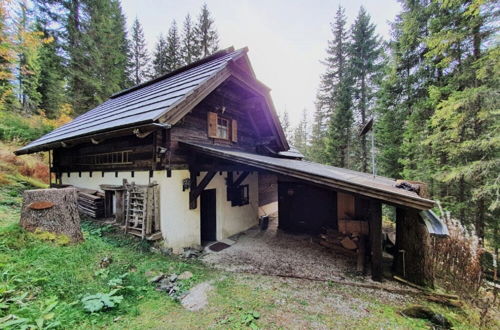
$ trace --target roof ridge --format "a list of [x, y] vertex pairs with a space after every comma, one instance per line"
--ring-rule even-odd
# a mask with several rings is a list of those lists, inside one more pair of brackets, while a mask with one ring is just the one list
[[173, 71], [164, 74], [158, 77], [117, 92], [111, 95], [108, 99], [113, 99], [152, 84], [165, 79], [171, 77], [195, 67], [206, 63], [234, 52], [243, 50], [243, 51], [247, 52], [249, 48], [245, 47], [237, 50], [236, 51], [233, 45], [224, 49], [218, 51], [212, 54], [190, 64], [181, 67]]

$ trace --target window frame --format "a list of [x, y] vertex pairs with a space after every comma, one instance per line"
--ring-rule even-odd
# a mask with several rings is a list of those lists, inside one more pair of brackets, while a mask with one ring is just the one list
[[[231, 138], [231, 131], [230, 133], [231, 127], [231, 119], [228, 118], [223, 116], [217, 115], [217, 121], [216, 125], [217, 139], [226, 140], [230, 140]], [[226, 135], [225, 137], [220, 134], [220, 129], [224, 129], [225, 127]], [[221, 125], [219, 124], [219, 120], [222, 121], [226, 122], [226, 126]]]

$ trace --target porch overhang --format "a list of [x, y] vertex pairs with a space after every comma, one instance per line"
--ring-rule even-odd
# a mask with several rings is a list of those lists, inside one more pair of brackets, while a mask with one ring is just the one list
[[195, 152], [208, 156], [239, 164], [253, 167], [284, 175], [315, 184], [341, 191], [353, 193], [371, 198], [392, 205], [420, 210], [426, 210], [430, 209], [435, 205], [434, 201], [420, 197], [418, 194], [395, 187], [396, 181], [392, 179], [354, 171], [301, 160], [273, 157], [226, 147], [196, 143], [180, 142], [181, 145]]

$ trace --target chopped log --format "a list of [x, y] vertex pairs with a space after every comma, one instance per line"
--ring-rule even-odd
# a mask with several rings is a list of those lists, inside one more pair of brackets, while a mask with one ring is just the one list
[[[27, 190], [23, 192], [23, 203], [20, 221], [20, 225], [25, 229], [32, 232], [39, 230], [67, 236], [73, 243], [83, 241], [83, 237], [80, 226], [80, 219], [78, 211], [76, 188], [65, 188], [63, 189], [49, 189]], [[42, 209], [33, 209], [29, 206], [39, 202], [48, 202], [53, 203], [53, 207]]]
[[343, 247], [349, 250], [355, 250], [357, 249], [357, 245], [353, 240], [348, 237], [344, 237], [340, 242]]

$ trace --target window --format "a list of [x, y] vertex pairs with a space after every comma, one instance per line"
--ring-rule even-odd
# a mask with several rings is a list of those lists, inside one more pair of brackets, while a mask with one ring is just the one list
[[235, 143], [238, 142], [237, 122], [236, 120], [221, 116], [214, 112], [208, 112], [207, 123], [208, 121], [208, 130], [207, 128], [208, 137], [217, 139], [230, 140]]
[[225, 139], [229, 139], [229, 120], [226, 119], [218, 116], [217, 121], [217, 138]]
[[249, 204], [249, 185], [248, 184], [244, 185], [241, 185], [237, 187], [236, 186], [232, 192], [231, 201], [232, 206], [240, 206]]

